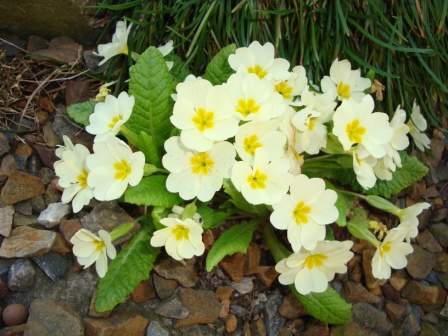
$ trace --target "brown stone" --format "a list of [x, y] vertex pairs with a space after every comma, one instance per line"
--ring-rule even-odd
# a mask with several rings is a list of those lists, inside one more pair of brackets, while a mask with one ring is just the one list
[[28, 311], [26, 307], [24, 305], [14, 303], [16, 304], [11, 304], [7, 306], [6, 307], [3, 311], [2, 313], [2, 317], [3, 321], [6, 326], [14, 326], [19, 325], [25, 323], [28, 317]]
[[72, 219], [68, 220], [62, 220], [60, 225], [59, 226], [59, 231], [63, 239], [71, 246], [73, 245], [70, 242], [71, 239], [76, 233], [77, 232], [83, 228], [80, 219]]
[[378, 296], [382, 295], [382, 291], [380, 286], [385, 283], [385, 280], [381, 280], [374, 277], [372, 271], [372, 260], [375, 253], [375, 250], [370, 249], [366, 249], [362, 251], [362, 268], [366, 284], [369, 291]]
[[231, 333], [235, 331], [237, 327], [238, 323], [236, 316], [232, 314], [229, 314], [226, 319], [225, 324], [225, 328], [227, 332]]
[[270, 287], [280, 274], [275, 270], [275, 266], [260, 266], [259, 265], [257, 274], [258, 278], [262, 281], [265, 286]]
[[440, 336], [440, 334], [434, 327], [429, 324], [425, 322], [424, 321], [421, 325], [421, 327], [419, 336]]
[[233, 287], [229, 286], [219, 286], [216, 290], [216, 294], [218, 299], [221, 301], [226, 300], [230, 298], [233, 292]]
[[221, 301], [222, 302], [222, 306], [219, 314], [219, 318], [224, 319], [226, 319], [229, 313], [230, 309], [230, 300], [228, 299]]
[[360, 264], [353, 259], [348, 262], [353, 262], [350, 268], [349, 269], [349, 279], [355, 282], [360, 282], [362, 278], [362, 270]]
[[0, 195], [0, 205], [11, 205], [23, 200], [32, 198], [45, 192], [45, 188], [41, 178], [25, 173], [15, 170], [10, 175], [6, 184], [3, 188]]
[[0, 336], [23, 336], [25, 331], [26, 325], [27, 324], [20, 324], [22, 325], [10, 326], [12, 327], [7, 327], [0, 329]]
[[28, 144], [24, 143], [19, 143], [15, 152], [16, 155], [25, 158], [27, 158], [32, 155], [33, 151], [31, 147]]
[[42, 255], [50, 250], [56, 238], [56, 232], [44, 230], [40, 230], [25, 226], [14, 228], [9, 237], [5, 238], [0, 248], [0, 257], [5, 258], [12, 258], [29, 257]]
[[58, 145], [62, 145], [63, 144], [61, 140], [60, 140], [58, 136], [53, 129], [52, 122], [48, 122], [44, 125], [43, 129], [44, 135], [44, 140], [47, 146], [54, 148]]
[[423, 304], [435, 304], [438, 298], [439, 292], [438, 288], [434, 286], [430, 286], [422, 285], [412, 279], [403, 289], [401, 293], [403, 298], [406, 298], [410, 303]]
[[350, 303], [365, 302], [377, 304], [381, 301], [380, 297], [373, 294], [366, 289], [362, 284], [351, 281], [345, 281], [343, 285], [345, 295], [345, 299]]
[[389, 280], [389, 282], [393, 288], [399, 292], [401, 292], [402, 288], [406, 285], [409, 280], [401, 277], [396, 274], [394, 274]]
[[202, 323], [214, 323], [218, 318], [222, 306], [215, 293], [208, 290], [196, 290], [189, 288], [181, 288], [179, 294], [180, 299], [183, 305], [187, 308], [190, 313], [187, 318], [177, 321], [174, 327], [182, 327]]
[[8, 293], [8, 289], [6, 284], [0, 277], [0, 299], [4, 299], [7, 295]]
[[243, 279], [246, 256], [243, 254], [238, 252], [226, 257], [218, 264], [234, 282], [241, 282]]
[[84, 320], [84, 324], [86, 332], [86, 336], [120, 336], [127, 335], [144, 336], [146, 331], [147, 326], [149, 323], [147, 319], [139, 315], [135, 315], [135, 316], [123, 311], [118, 311], [108, 318], [96, 318], [86, 317]]
[[408, 264], [407, 262], [406, 268], [407, 272], [411, 275], [411, 277], [417, 280], [422, 280], [426, 278], [429, 274], [434, 266], [435, 266], [436, 261], [434, 252], [429, 252], [424, 249], [418, 245], [412, 244], [413, 252], [407, 256]]
[[93, 292], [89, 307], [89, 311], [88, 315], [91, 317], [108, 317], [111, 315], [112, 311], [98, 312], [96, 311], [95, 307], [98, 290], [96, 287]]
[[430, 305], [422, 305], [422, 307], [425, 312], [429, 312], [444, 306], [445, 305], [448, 294], [447, 290], [441, 286], [437, 286], [438, 290], [438, 295], [437, 299], [435, 303]]
[[265, 325], [263, 319], [259, 319], [255, 321], [251, 323], [250, 324], [250, 335], [253, 336], [266, 336], [267, 334], [266, 326]]
[[159, 275], [167, 279], [176, 280], [181, 286], [191, 288], [189, 287], [194, 287], [198, 279], [197, 273], [195, 269], [194, 261], [190, 259], [185, 261], [185, 264], [180, 263], [172, 258], [168, 258], [161, 261], [154, 267], [154, 271]]
[[34, 150], [36, 151], [44, 166], [53, 169], [54, 163], [55, 162], [59, 160], [55, 153], [55, 148], [51, 148], [45, 145], [41, 145], [41, 144], [36, 143], [31, 145]]
[[66, 82], [65, 98], [67, 106], [78, 103], [84, 102], [90, 100], [90, 88], [89, 81], [85, 80], [71, 80]]
[[305, 309], [299, 301], [297, 297], [291, 292], [290, 292], [285, 296], [283, 298], [282, 303], [278, 311], [280, 315], [288, 319], [295, 319], [303, 316], [308, 315], [308, 314]]
[[420, 246], [426, 250], [430, 252], [439, 252], [443, 250], [441, 246], [428, 229], [425, 229], [423, 232], [419, 233], [419, 234], [416, 238], [417, 241], [419, 245]]
[[400, 293], [393, 288], [394, 287], [387, 283], [382, 286], [382, 288], [383, 294], [385, 298], [389, 300], [398, 301], [401, 297]]
[[422, 197], [425, 193], [426, 189], [426, 185], [424, 181], [422, 180], [411, 185], [406, 191], [406, 192], [412, 199], [416, 201], [420, 201]]
[[6, 206], [0, 207], [0, 235], [4, 236], [5, 237], [9, 237], [11, 230], [13, 222], [14, 214], [15, 211], [13, 206], [12, 205], [8, 205]]
[[312, 325], [308, 330], [307, 329], [303, 335], [304, 336], [326, 336], [330, 335], [329, 328], [327, 324], [320, 322], [319, 323]]
[[9, 177], [13, 171], [18, 170], [20, 167], [12, 155], [7, 155], [2, 158], [0, 165], [0, 181], [2, 181]]
[[255, 274], [257, 273], [260, 260], [261, 253], [259, 248], [258, 245], [253, 242], [251, 242], [248, 248], [248, 250], [246, 256], [246, 262], [244, 275], [248, 275]]
[[142, 303], [147, 301], [156, 297], [156, 293], [151, 278], [148, 279], [140, 283], [134, 290], [131, 295], [132, 299], [135, 303]]
[[65, 253], [69, 253], [71, 252], [71, 248], [62, 237], [59, 233], [56, 233], [56, 236], [53, 244], [51, 248], [51, 251], [57, 253], [61, 253], [61, 254]]
[[436, 254], [436, 264], [434, 268], [435, 271], [440, 272], [444, 272], [442, 273], [448, 272], [448, 253], [444, 252], [440, 252]]
[[49, 41], [39, 36], [35, 35], [30, 35], [28, 39], [27, 50], [28, 51], [31, 53], [36, 50], [42, 49], [46, 49], [44, 48], [48, 47]]
[[392, 302], [388, 302], [385, 306], [385, 310], [389, 317], [392, 323], [396, 323], [405, 315], [406, 311], [406, 309], [400, 305], [396, 303]]
[[38, 124], [42, 126], [43, 125], [45, 125], [49, 117], [49, 113], [45, 111], [40, 110], [36, 112], [36, 114], [35, 119]]
[[165, 278], [159, 276], [155, 273], [153, 273], [152, 276], [153, 280], [153, 284], [157, 294], [160, 299], [165, 299], [171, 296], [174, 291], [178, 286], [178, 283], [174, 280], [165, 279]]
[[82, 55], [82, 51], [83, 49], [81, 45], [77, 43], [72, 43], [66, 44], [53, 48], [33, 51], [32, 59], [46, 63], [52, 63], [47, 59], [50, 58], [55, 59], [62, 62], [71, 64], [72, 65], [77, 63], [80, 59]]

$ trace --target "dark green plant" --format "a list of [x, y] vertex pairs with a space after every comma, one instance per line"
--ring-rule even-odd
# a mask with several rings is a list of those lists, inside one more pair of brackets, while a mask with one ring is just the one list
[[[424, 115], [432, 126], [441, 125], [441, 116], [448, 117], [448, 72], [445, 67], [448, 62], [447, 16], [448, 4], [446, 0], [411, 1], [359, 0], [249, 0], [233, 1], [172, 0], [160, 1], [103, 0], [98, 7], [109, 19], [104, 33], [113, 31], [116, 21], [124, 18], [134, 24], [129, 41], [130, 49], [140, 53], [149, 45], [160, 45], [172, 38], [177, 55], [183, 55], [192, 74], [202, 73], [204, 65], [222, 48], [232, 43], [239, 47], [248, 45], [254, 40], [274, 43], [279, 57], [284, 57], [293, 63], [303, 65], [308, 71], [308, 78], [317, 84], [336, 57], [349, 59], [355, 67], [360, 67], [363, 73], [373, 70], [372, 76], [386, 86], [383, 101], [377, 101], [377, 110], [391, 113], [400, 104], [409, 112], [415, 98], [421, 107]], [[117, 90], [124, 90], [124, 81], [128, 76], [125, 69], [134, 61], [129, 57], [128, 62], [121, 67], [118, 59], [109, 62], [107, 73], [110, 77], [117, 76], [119, 68], [122, 75]]]

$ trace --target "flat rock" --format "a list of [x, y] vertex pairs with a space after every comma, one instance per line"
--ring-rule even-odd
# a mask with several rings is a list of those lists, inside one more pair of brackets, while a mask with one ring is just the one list
[[259, 247], [257, 243], [251, 242], [249, 245], [246, 256], [246, 261], [245, 270], [244, 274], [247, 275], [255, 274], [257, 273], [261, 255], [261, 252]]
[[429, 323], [423, 322], [420, 327], [420, 336], [440, 336], [440, 333], [432, 326]]
[[132, 315], [123, 311], [118, 311], [108, 318], [92, 318], [90, 317], [84, 318], [84, 322], [86, 333], [86, 335], [105, 336], [118, 336], [127, 335], [144, 336], [149, 322], [147, 319], [140, 315]]
[[155, 313], [161, 316], [174, 319], [183, 319], [188, 317], [190, 313], [188, 309], [184, 306], [178, 297], [175, 295], [159, 303], [155, 309]]
[[265, 286], [270, 287], [278, 277], [279, 273], [275, 270], [275, 266], [259, 266], [258, 268], [257, 275], [258, 277], [262, 282]]
[[281, 305], [278, 310], [279, 314], [285, 318], [290, 320], [299, 318], [308, 314], [303, 306], [293, 292], [289, 292], [288, 294], [284, 296]]
[[0, 336], [22, 336], [26, 327], [26, 324], [23, 324], [19, 325], [7, 327], [0, 329]]
[[132, 299], [135, 303], [142, 303], [147, 301], [156, 297], [156, 294], [154, 286], [152, 281], [151, 278], [149, 279], [144, 281], [139, 284], [134, 290], [131, 295]]
[[23, 259], [17, 261], [11, 265], [8, 272], [7, 281], [7, 285], [10, 290], [15, 291], [28, 291], [32, 289], [34, 284], [35, 271], [31, 262], [27, 259]]
[[444, 273], [448, 272], [448, 253], [444, 252], [438, 252], [436, 256], [436, 264], [434, 268], [435, 271]]
[[12, 230], [10, 236], [4, 240], [0, 248], [0, 257], [5, 258], [11, 258], [30, 257], [42, 255], [50, 250], [56, 238], [56, 232], [43, 230], [34, 229], [26, 226], [18, 227]]
[[59, 336], [84, 336], [84, 326], [80, 316], [67, 304], [55, 301], [51, 299], [46, 299], [38, 298], [32, 302], [29, 308], [30, 317], [29, 316], [25, 330], [24, 336], [46, 336], [50, 335]]
[[366, 285], [369, 291], [376, 295], [381, 295], [382, 291], [380, 286], [385, 283], [385, 280], [381, 280], [374, 277], [372, 271], [372, 261], [375, 251], [371, 249], [364, 249], [362, 252], [362, 268], [365, 279]]
[[189, 288], [181, 288], [178, 295], [182, 303], [188, 310], [190, 314], [187, 318], [177, 321], [174, 326], [177, 327], [182, 327], [194, 324], [214, 323], [218, 319], [221, 308], [221, 304], [213, 291], [205, 290], [196, 290]]
[[340, 325], [334, 325], [331, 330], [331, 336], [349, 336], [353, 335], [360, 336], [380, 336], [384, 335], [384, 334], [372, 329], [367, 328], [363, 327], [352, 321], [349, 321], [348, 323]]
[[11, 204], [6, 206], [0, 207], [0, 235], [4, 236], [5, 237], [9, 237], [11, 230], [13, 222], [14, 214], [14, 208]]
[[186, 260], [185, 265], [177, 261], [172, 258], [167, 258], [158, 263], [154, 268], [154, 271], [160, 276], [169, 279], [177, 281], [181, 286], [189, 288], [194, 287], [198, 279], [198, 277], [193, 260]]
[[[121, 207], [119, 207], [116, 201], [109, 201], [107, 202], [102, 202], [96, 206], [94, 208], [90, 213], [82, 218], [81, 222], [84, 228], [91, 231], [96, 234], [97, 234], [100, 229], [110, 232], [116, 227], [121, 224], [133, 221], [133, 218], [126, 213]], [[114, 241], [113, 245], [118, 245], [129, 240], [139, 229], [141, 227], [139, 225], [135, 225], [133, 230], [129, 234]]]
[[90, 90], [90, 86], [89, 81], [85, 80], [71, 80], [66, 82], [65, 97], [66, 102], [67, 106], [78, 103], [86, 102], [86, 101], [90, 100], [91, 95]]
[[177, 281], [163, 278], [164, 277], [159, 276], [154, 272], [152, 275], [154, 288], [155, 288], [157, 295], [160, 299], [165, 299], [171, 296], [175, 290], [179, 285], [178, 285]]
[[226, 273], [232, 281], [236, 282], [240, 282], [243, 280], [245, 263], [246, 261], [246, 256], [243, 254], [238, 252], [231, 255], [226, 256], [219, 264], [219, 265]]
[[0, 163], [0, 180], [2, 181], [9, 177], [13, 171], [17, 170], [20, 168], [18, 164], [12, 155], [5, 155], [2, 159]]
[[25, 215], [32, 215], [32, 211], [33, 211], [30, 198], [27, 200], [21, 201], [14, 204], [14, 211]]
[[423, 285], [411, 279], [402, 291], [402, 297], [407, 299], [410, 303], [421, 304], [427, 304], [431, 305], [436, 303], [438, 298], [439, 292], [438, 288], [435, 286], [429, 286]]
[[350, 303], [363, 302], [378, 304], [381, 300], [381, 298], [368, 291], [361, 283], [350, 281], [345, 281], [343, 285], [345, 295], [345, 299]]
[[441, 222], [438, 223], [430, 224], [429, 229], [433, 235], [444, 248], [448, 247], [448, 224]]
[[394, 334], [397, 335], [415, 336], [419, 335], [420, 331], [420, 326], [418, 321], [414, 314], [411, 313], [404, 319], [400, 326], [397, 330], [394, 330]]
[[62, 219], [69, 215], [71, 212], [71, 207], [69, 204], [65, 204], [61, 202], [53, 203], [49, 204], [47, 208], [40, 214], [37, 220], [39, 224], [43, 225], [48, 228], [51, 228], [55, 226], [60, 224]]
[[8, 138], [2, 133], [0, 133], [0, 156], [3, 156], [6, 152], [7, 154], [10, 148], [9, 143], [9, 142]]
[[241, 294], [243, 295], [249, 293], [253, 290], [254, 286], [252, 279], [249, 277], [243, 277], [243, 280], [240, 282], [232, 282], [231, 285], [233, 288]]
[[393, 325], [388, 319], [387, 314], [375, 307], [368, 303], [360, 302], [353, 304], [352, 310], [352, 320], [356, 323], [362, 327], [369, 328], [377, 331], [381, 334], [388, 334], [392, 329]]
[[283, 327], [286, 321], [284, 317], [279, 314], [279, 309], [282, 303], [283, 297], [281, 294], [275, 293], [270, 294], [266, 303], [263, 310], [264, 314], [264, 322], [266, 329], [268, 335], [278, 335]]
[[41, 178], [25, 173], [21, 172], [15, 169], [9, 176], [8, 180], [1, 192], [0, 197], [0, 205], [9, 205], [14, 204], [20, 201], [32, 198], [45, 192], [45, 188]]
[[152, 320], [149, 325], [146, 332], [146, 336], [169, 336], [169, 333], [161, 324], [154, 320]]
[[57, 253], [49, 252], [41, 256], [33, 257], [32, 259], [47, 276], [54, 282], [61, 278], [65, 277], [70, 268], [68, 260], [64, 257]]
[[389, 317], [392, 323], [396, 323], [400, 320], [402, 319], [406, 312], [406, 309], [400, 305], [394, 302], [387, 302], [385, 306], [385, 310]]
[[71, 239], [76, 233], [77, 232], [83, 228], [80, 219], [72, 219], [68, 220], [62, 220], [60, 225], [59, 226], [59, 231], [62, 237], [68, 244], [72, 245], [70, 242]]
[[436, 261], [435, 254], [432, 252], [427, 251], [418, 245], [412, 244], [413, 252], [407, 256], [408, 264], [407, 262], [406, 269], [408, 272], [414, 279], [418, 280], [422, 280], [426, 278], [432, 269], [435, 265]]
[[428, 229], [425, 229], [423, 232], [419, 233], [416, 239], [419, 245], [420, 246], [426, 250], [430, 252], [439, 252], [443, 250], [441, 246]]

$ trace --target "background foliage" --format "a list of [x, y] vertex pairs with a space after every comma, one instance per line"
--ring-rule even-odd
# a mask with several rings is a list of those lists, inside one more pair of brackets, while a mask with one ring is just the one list
[[[375, 78], [385, 85], [384, 100], [377, 103], [377, 110], [392, 113], [400, 103], [410, 114], [413, 100], [417, 99], [424, 115], [432, 126], [446, 126], [443, 121], [448, 115], [448, 73], [446, 69], [448, 61], [447, 17], [448, 1], [444, 0], [298, 0], [244, 0], [238, 1], [204, 0], [105, 0], [99, 5], [98, 16], [105, 16], [105, 23], [103, 40], [107, 40], [114, 31], [116, 21], [124, 18], [133, 24], [129, 42], [131, 50], [141, 53], [150, 45], [159, 46], [172, 38], [174, 42], [175, 52], [186, 60], [186, 65], [193, 74], [200, 75], [205, 71], [204, 67], [217, 52], [227, 45], [235, 43], [237, 47], [247, 46], [254, 40], [274, 43], [278, 56], [288, 59], [292, 63], [305, 66], [310, 81], [319, 85], [318, 79], [327, 74], [331, 64], [336, 57], [350, 59], [354, 68], [360, 68], [364, 75], [370, 70], [375, 71]], [[109, 63], [108, 76], [121, 76], [117, 91], [124, 90], [124, 80], [128, 78], [127, 69], [133, 62], [131, 58], [121, 66], [120, 62], [123, 58], [116, 57]]]

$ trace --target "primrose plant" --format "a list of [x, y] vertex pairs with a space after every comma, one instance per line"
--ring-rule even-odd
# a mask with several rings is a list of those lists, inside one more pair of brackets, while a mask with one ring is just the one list
[[[95, 136], [92, 153], [81, 144], [73, 144], [67, 136], [56, 153], [60, 160], [54, 163], [60, 186], [64, 188], [62, 202], [72, 202], [73, 212], [78, 212], [94, 198], [100, 201], [114, 200], [144, 206], [144, 214], [133, 222], [120, 225], [111, 232], [80, 230], [72, 239], [74, 254], [86, 268], [95, 263], [99, 277], [96, 311], [108, 311], [125, 299], [139, 283], [147, 278], [161, 249], [178, 262], [204, 255], [206, 248], [202, 239], [204, 231], [226, 223], [227, 229], [206, 253], [205, 266], [209, 272], [227, 255], [246, 252], [254, 231], [259, 228], [275, 260], [279, 283], [289, 286], [310, 314], [327, 323], [346, 323], [350, 318], [351, 308], [329, 284], [336, 274], [347, 272], [347, 264], [353, 256], [353, 240], [335, 241], [332, 228], [336, 225], [346, 227], [355, 238], [369, 241], [376, 249], [372, 262], [372, 274], [379, 279], [389, 279], [392, 270], [406, 267], [406, 255], [413, 251], [409, 240], [417, 235], [418, 215], [430, 205], [422, 203], [401, 209], [386, 199], [422, 178], [428, 169], [415, 158], [406, 154], [410, 134], [420, 149], [429, 148], [429, 140], [423, 132], [427, 125], [415, 102], [408, 122], [406, 113], [399, 105], [390, 119], [388, 114], [375, 111], [373, 98], [369, 93], [373, 78], [365, 78], [346, 60], [336, 59], [318, 87], [307, 80], [305, 68], [275, 56], [273, 44], [254, 42], [246, 47], [225, 46], [211, 61], [203, 74], [189, 74], [180, 57], [172, 54], [172, 41], [161, 48], [149, 47], [142, 55], [132, 54], [136, 62], [130, 69], [129, 91], [115, 97], [103, 88], [100, 99], [70, 106], [67, 111], [74, 120], [86, 126], [86, 130]], [[120, 22], [113, 44], [100, 46], [99, 54], [107, 59], [130, 51], [125, 44], [130, 29]], [[352, 211], [356, 206], [355, 198], [397, 217], [398, 225], [387, 226], [369, 218], [364, 211]], [[132, 239], [117, 253], [114, 243], [133, 229], [137, 222], [141, 225]]]

